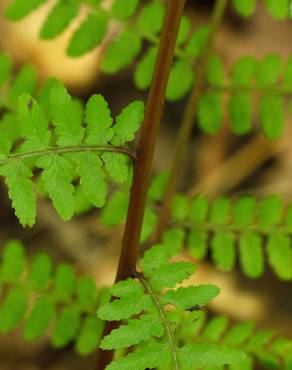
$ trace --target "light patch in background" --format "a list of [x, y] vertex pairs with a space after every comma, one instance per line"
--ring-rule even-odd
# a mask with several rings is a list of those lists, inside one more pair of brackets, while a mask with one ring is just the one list
[[[9, 0], [3, 0], [0, 5], [0, 27], [1, 31], [0, 36], [0, 49], [8, 52], [17, 63], [33, 63], [38, 68], [41, 79], [45, 79], [49, 77], [55, 77], [61, 80], [70, 88], [75, 90], [89, 88], [98, 81], [99, 71], [99, 65], [108, 40], [112, 38], [117, 29], [117, 25], [113, 24], [110, 25], [108, 34], [102, 43], [101, 46], [81, 57], [73, 58], [66, 55], [65, 51], [73, 32], [75, 31], [86, 16], [88, 9], [82, 7], [79, 15], [61, 35], [55, 39], [51, 40], [42, 40], [38, 37], [41, 26], [44, 22], [47, 15], [54, 5], [56, 1], [49, 1], [21, 21], [13, 22], [6, 20], [3, 16], [4, 8], [9, 4]], [[105, 8], [110, 8], [112, 0], [104, 0], [103, 4]]]

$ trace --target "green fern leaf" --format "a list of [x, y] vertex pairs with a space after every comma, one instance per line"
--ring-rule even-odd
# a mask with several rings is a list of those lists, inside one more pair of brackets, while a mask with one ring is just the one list
[[252, 337], [251, 337], [247, 346], [248, 346], [248, 348], [254, 351], [261, 350], [263, 349], [263, 347], [270, 343], [274, 334], [273, 332], [265, 330], [263, 330], [255, 333], [253, 333]]
[[53, 124], [54, 124], [56, 128], [57, 140], [57, 144], [61, 146], [80, 145], [83, 138], [84, 132], [84, 128], [81, 127], [82, 116], [82, 112], [78, 104], [72, 100], [65, 87], [58, 83], [51, 89], [50, 104]]
[[110, 292], [113, 296], [118, 297], [128, 296], [132, 294], [143, 294], [143, 288], [141, 284], [135, 280], [130, 278], [126, 280], [124, 280], [114, 284], [110, 289]]
[[209, 321], [203, 331], [202, 334], [203, 339], [208, 341], [215, 342], [220, 340], [222, 335], [224, 334], [227, 328], [229, 322], [227, 318], [224, 316], [216, 316], [210, 320]]
[[27, 293], [26, 289], [19, 287], [15, 287], [10, 290], [4, 301], [0, 307], [0, 333], [7, 333], [15, 329], [23, 318], [24, 317], [27, 305]]
[[17, 75], [10, 87], [9, 93], [9, 97], [10, 101], [14, 104], [16, 104], [19, 96], [24, 93], [26, 93], [32, 95], [36, 88], [37, 84], [37, 74], [36, 70], [33, 66], [29, 65], [24, 65], [20, 70]]
[[19, 280], [21, 276], [24, 271], [25, 264], [24, 249], [23, 245], [19, 241], [13, 240], [6, 244], [3, 253], [1, 269], [1, 281], [9, 283], [15, 283]]
[[19, 139], [19, 123], [14, 114], [10, 113], [5, 113], [7, 114], [4, 114], [1, 120], [1, 128], [3, 131], [3, 136], [5, 135], [9, 142], [11, 142], [17, 139]]
[[[258, 64], [258, 63], [254, 57], [244, 56], [246, 57], [242, 57], [233, 65], [231, 74], [232, 80], [236, 85], [244, 86], [248, 86], [253, 80], [256, 76], [256, 71]], [[248, 0], [244, 2], [247, 3], [251, 0]]]
[[179, 227], [175, 227], [171, 229], [166, 231], [165, 231], [163, 235], [162, 240], [164, 247], [164, 248], [168, 250], [169, 257], [174, 256], [175, 256], [181, 253], [183, 248], [185, 237], [185, 230]]
[[256, 6], [257, 0], [233, 0], [233, 4], [238, 13], [245, 17], [247, 17], [253, 14], [255, 10]]
[[108, 152], [109, 153], [104, 153], [102, 156], [105, 166], [105, 168], [108, 174], [112, 179], [114, 181], [118, 183], [122, 183], [127, 181], [129, 176], [129, 171], [128, 160], [124, 155], [116, 153], [112, 153]]
[[236, 134], [241, 135], [250, 132], [252, 128], [252, 96], [245, 94], [236, 94], [230, 98], [229, 105], [229, 112], [230, 114], [232, 131]]
[[207, 82], [211, 85], [222, 85], [224, 82], [224, 72], [222, 60], [217, 56], [214, 55], [209, 58], [207, 67], [206, 76]]
[[46, 2], [46, 0], [28, 0], [24, 2], [25, 1], [19, 0], [13, 0], [13, 1], [7, 8], [5, 12], [6, 18], [7, 16], [10, 20], [14, 20], [14, 21], [22, 19], [38, 7]]
[[44, 335], [49, 327], [49, 326], [56, 316], [56, 308], [53, 302], [47, 297], [40, 297], [36, 302], [25, 323], [23, 334], [24, 338], [29, 341], [33, 341]]
[[3, 133], [1, 137], [0, 135], [0, 159], [6, 159], [9, 154], [11, 150], [13, 144], [11, 139], [10, 139], [6, 133]]
[[138, 314], [152, 306], [152, 302], [150, 297], [148, 295], [144, 295], [140, 293], [133, 293], [133, 294], [125, 296], [99, 308], [98, 313], [99, 318], [103, 320], [112, 321], [120, 321], [121, 319], [125, 319], [129, 318], [134, 315], [138, 315]]
[[169, 172], [167, 171], [162, 171], [154, 176], [154, 177], [151, 181], [148, 192], [148, 198], [156, 202], [161, 201], [163, 198], [164, 193], [166, 188], [167, 182], [169, 178]]
[[288, 17], [289, 1], [290, 0], [265, 0], [265, 3], [268, 11], [272, 16], [273, 17], [280, 20], [284, 19]]
[[91, 278], [87, 277], [82, 277], [78, 279], [77, 288], [77, 301], [80, 307], [83, 308], [89, 308], [95, 305], [97, 297], [96, 285], [94, 281]]
[[149, 206], [147, 206], [145, 210], [142, 228], [140, 242], [143, 243], [151, 236], [157, 224], [158, 216], [154, 210]]
[[60, 314], [60, 316], [55, 325], [52, 332], [52, 344], [57, 348], [61, 348], [65, 346], [71, 342], [75, 338], [80, 325], [80, 311], [76, 308], [72, 306], [68, 306], [63, 308]]
[[172, 202], [171, 213], [172, 213], [172, 217], [177, 221], [182, 221], [186, 218], [188, 209], [187, 199], [184, 195], [180, 194], [176, 194]]
[[276, 84], [279, 78], [281, 70], [281, 63], [280, 56], [276, 54], [268, 54], [258, 65], [256, 73], [256, 79], [259, 86], [264, 87], [272, 86], [272, 85]]
[[184, 97], [191, 88], [193, 84], [194, 79], [194, 75], [192, 67], [186, 62], [182, 61], [178, 61], [174, 63], [174, 64], [171, 70], [167, 88], [166, 96], [169, 101], [175, 101], [180, 99]]
[[247, 277], [255, 279], [263, 275], [264, 269], [264, 255], [263, 251], [261, 238], [255, 233], [246, 231], [241, 235], [239, 247], [240, 257], [240, 263], [243, 271]]
[[116, 122], [114, 126], [114, 136], [112, 140], [111, 139], [112, 144], [116, 146], [120, 146], [128, 142], [134, 140], [135, 134], [139, 129], [144, 117], [144, 103], [141, 101], [134, 101], [125, 108], [123, 110], [116, 118]]
[[267, 248], [268, 260], [270, 265], [280, 279], [285, 280], [292, 280], [292, 251], [289, 237], [286, 236], [278, 232], [273, 232], [270, 237], [267, 244]]
[[222, 225], [226, 223], [228, 218], [231, 206], [230, 202], [227, 198], [223, 197], [219, 197], [212, 203], [209, 218], [212, 223]]
[[140, 319], [129, 320], [127, 325], [123, 325], [118, 328], [114, 330], [107, 336], [102, 340], [101, 344], [101, 348], [108, 350], [126, 348], [140, 343], [148, 340], [152, 337], [160, 338], [164, 333], [164, 329], [162, 324], [160, 320], [156, 316], [150, 315], [146, 315], [139, 318]]
[[82, 327], [79, 335], [75, 345], [75, 348], [78, 353], [83, 356], [87, 355], [93, 352], [98, 348], [104, 327], [104, 323], [100, 320], [95, 317], [89, 317], [86, 318]]
[[139, 3], [139, 0], [128, 0], [127, 5], [126, 7], [125, 4], [123, 0], [114, 0], [111, 10], [111, 13], [113, 16], [115, 18], [122, 21], [126, 20], [134, 14]]
[[46, 149], [49, 145], [51, 135], [48, 129], [48, 122], [41, 109], [35, 100], [31, 98], [28, 94], [24, 94], [19, 97], [18, 104], [18, 119], [20, 123], [20, 130], [22, 135], [26, 140], [22, 147], [22, 151], [31, 151], [42, 150]]
[[83, 191], [90, 203], [97, 207], [102, 207], [105, 203], [107, 191], [107, 184], [105, 180], [105, 174], [103, 170], [103, 164], [99, 156], [93, 153], [82, 153], [78, 155], [78, 172], [80, 176], [80, 182], [82, 191]]
[[199, 105], [198, 115], [199, 119], [199, 125], [203, 132], [209, 134], [213, 134], [217, 133], [221, 126], [222, 122], [223, 115], [222, 100], [220, 94], [213, 93], [209, 93], [201, 98]]
[[92, 50], [99, 45], [105, 36], [107, 31], [108, 25], [108, 20], [106, 16], [103, 12], [100, 12], [95, 14], [89, 14], [85, 20], [75, 32], [72, 37], [68, 46], [67, 50], [67, 54], [72, 57], [78, 57], [83, 55]]
[[242, 363], [246, 357], [242, 352], [238, 350], [225, 347], [214, 344], [189, 344], [180, 349], [179, 354], [179, 358], [181, 365], [182, 370], [187, 370], [191, 369], [195, 367], [201, 368], [206, 367], [210, 368], [215, 367], [220, 367], [226, 365], [234, 365]]
[[167, 264], [157, 270], [154, 274], [150, 274], [153, 276], [149, 276], [149, 282], [152, 287], [158, 291], [162, 290], [164, 288], [173, 288], [179, 283], [188, 278], [195, 272], [196, 268], [193, 263], [183, 262], [178, 262], [171, 264]]
[[127, 66], [132, 62], [139, 52], [141, 48], [141, 41], [140, 37], [136, 34], [126, 30], [121, 33], [110, 45], [106, 51], [101, 63], [100, 67], [103, 72], [107, 73], [112, 74], [116, 73]]
[[204, 26], [200, 27], [197, 31], [193, 33], [186, 47], [185, 51], [187, 55], [193, 58], [198, 58], [201, 54], [205, 46], [209, 36], [209, 28]]
[[205, 221], [206, 220], [209, 207], [207, 198], [202, 195], [198, 195], [200, 196], [197, 196], [192, 199], [189, 211], [189, 216], [188, 216], [191, 223], [200, 223]]
[[203, 260], [207, 255], [208, 249], [208, 245], [207, 243], [208, 237], [207, 233], [202, 231], [196, 230], [191, 230], [188, 236], [187, 242], [187, 246], [191, 256], [196, 259], [201, 260]]
[[238, 199], [234, 205], [233, 209], [232, 218], [232, 223], [236, 226], [243, 229], [244, 228], [249, 226], [253, 223], [255, 215], [256, 205], [255, 199], [253, 197], [247, 196], [243, 196]]
[[239, 324], [233, 327], [227, 334], [224, 339], [224, 343], [227, 345], [238, 346], [242, 344], [248, 340], [251, 336], [254, 330], [254, 324], [251, 322], [244, 322], [246, 323]]
[[71, 266], [66, 264], [63, 264], [58, 267], [55, 278], [53, 291], [52, 293], [55, 301], [66, 302], [70, 301], [75, 290], [76, 278], [75, 272]]
[[72, 184], [73, 176], [71, 163], [66, 159], [58, 155], [49, 155], [38, 160], [38, 166], [44, 170], [42, 173], [42, 178], [44, 182], [45, 188], [49, 195], [49, 196], [53, 203], [55, 208], [60, 216], [64, 220], [70, 220], [74, 213], [74, 199], [73, 195], [75, 190]]
[[110, 227], [112, 227], [121, 224], [124, 219], [125, 219], [128, 206], [129, 198], [129, 192], [127, 191], [118, 191], [114, 193], [114, 194], [107, 202], [106, 206], [104, 207], [102, 212], [101, 219], [103, 223], [104, 224]]
[[15, 213], [18, 218], [20, 222], [23, 226], [31, 226], [34, 224], [36, 215], [36, 197], [34, 191], [34, 187], [33, 182], [29, 179], [33, 175], [31, 171], [23, 162], [19, 161], [14, 161], [0, 167], [0, 175], [5, 176], [5, 181], [9, 189], [8, 193], [9, 197], [12, 201], [13, 208], [15, 209]]
[[258, 213], [258, 219], [260, 226], [266, 229], [270, 229], [273, 225], [274, 226], [280, 222], [283, 208], [283, 202], [281, 198], [277, 195], [272, 195], [264, 198], [260, 203]]
[[143, 56], [136, 66], [134, 76], [135, 84], [138, 88], [139, 89], [144, 90], [148, 88], [150, 86], [153, 74], [156, 59], [158, 50], [156, 46], [149, 48], [149, 49]]
[[154, 0], [155, 1], [152, 1], [143, 8], [139, 16], [137, 23], [137, 25], [140, 31], [147, 35], [147, 34], [154, 35], [161, 31], [165, 9], [163, 5], [158, 1]]
[[169, 368], [170, 364], [170, 357], [168, 351], [167, 345], [162, 345], [158, 343], [150, 343], [150, 344], [141, 348], [136, 350], [125, 357], [119, 359], [114, 361], [109, 365], [107, 366], [107, 370], [144, 370], [148, 368], [153, 369], [159, 366]]
[[219, 232], [213, 237], [212, 242], [212, 259], [215, 264], [220, 270], [225, 271], [232, 271], [235, 265], [236, 259], [236, 254], [234, 242], [234, 235], [229, 232]]
[[86, 112], [85, 121], [87, 125], [86, 132], [85, 143], [89, 145], [104, 145], [108, 143], [113, 137], [114, 133], [114, 129], [112, 128], [113, 120], [107, 103], [104, 98], [100, 95], [93, 95], [88, 101], [86, 108]]
[[52, 267], [52, 261], [46, 254], [42, 253], [33, 258], [30, 268], [29, 281], [32, 286], [37, 290], [41, 290], [45, 289], [48, 285], [51, 279]]
[[185, 16], [184, 15], [181, 19], [181, 22], [178, 35], [177, 38], [177, 45], [183, 44], [187, 39], [189, 35], [191, 27], [191, 23], [189, 18]]
[[149, 277], [153, 271], [159, 269], [164, 266], [168, 262], [169, 258], [169, 252], [167, 248], [166, 249], [164, 245], [155, 245], [150, 249], [145, 252], [143, 257], [141, 261], [141, 265], [143, 269], [144, 273], [146, 273]]
[[187, 310], [197, 306], [204, 306], [217, 296], [220, 292], [219, 288], [213, 285], [201, 285], [197, 286], [191, 286], [184, 288], [179, 288], [176, 290], [171, 290], [167, 291], [162, 300], [164, 304], [171, 304], [182, 310]]
[[53, 8], [49, 14], [42, 27], [40, 33], [40, 37], [44, 39], [52, 39], [56, 37], [62, 33], [69, 25], [73, 19], [77, 16], [78, 12], [78, 2], [75, 0], [58, 0], [57, 4]]
[[259, 108], [259, 112], [263, 131], [267, 138], [272, 139], [276, 139], [280, 138], [283, 134], [284, 128], [284, 102], [282, 97], [270, 95], [268, 96], [263, 96], [260, 101]]

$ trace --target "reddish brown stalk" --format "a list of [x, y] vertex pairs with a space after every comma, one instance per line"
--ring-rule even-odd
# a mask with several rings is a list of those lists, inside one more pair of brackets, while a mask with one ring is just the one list
[[[164, 107], [164, 102], [167, 85], [173, 60], [177, 36], [181, 19], [183, 12], [185, 0], [169, 0], [167, 4], [163, 27], [160, 39], [160, 44], [152, 81], [147, 101], [144, 121], [142, 126], [140, 138], [137, 150], [137, 159], [134, 168], [134, 172], [129, 205], [127, 217], [121, 250], [120, 260], [116, 277], [116, 281], [127, 279], [135, 271], [139, 248], [139, 244], [146, 203], [147, 197], [147, 191], [151, 175], [152, 165], [157, 136]], [[113, 352], [99, 350], [97, 369], [102, 370], [110, 363], [113, 357]], [[117, 326], [117, 323], [107, 323], [105, 329], [104, 336]]]
[[184, 159], [185, 160], [187, 144], [191, 134], [198, 108], [199, 101], [205, 88], [205, 78], [208, 60], [212, 51], [213, 41], [214, 36], [223, 17], [228, 1], [229, 0], [217, 0], [212, 17], [208, 39], [204, 50], [196, 66], [196, 83], [187, 103], [175, 147], [175, 155], [169, 180], [166, 189], [159, 217], [159, 221], [152, 239], [152, 244], [159, 242], [168, 223], [170, 214], [171, 205]]

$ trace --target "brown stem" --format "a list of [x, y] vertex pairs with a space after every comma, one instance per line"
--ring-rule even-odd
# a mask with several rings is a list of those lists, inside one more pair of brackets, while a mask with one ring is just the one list
[[[139, 248], [139, 244], [147, 196], [148, 185], [150, 180], [155, 146], [160, 123], [163, 112], [165, 95], [170, 72], [173, 60], [177, 36], [182, 15], [184, 8], [185, 0], [168, 0], [163, 27], [160, 39], [160, 44], [152, 81], [147, 101], [144, 121], [142, 126], [140, 138], [137, 151], [137, 159], [134, 168], [134, 172], [129, 205], [127, 217], [121, 250], [120, 260], [116, 277], [116, 281], [127, 279], [135, 271]], [[97, 367], [98, 370], [103, 370], [111, 361], [113, 357], [113, 351], [104, 351], [100, 349]], [[108, 322], [105, 327], [104, 336], [117, 326], [117, 323]]]
[[159, 217], [159, 221], [153, 237], [152, 242], [156, 243], [160, 241], [162, 234], [166, 227], [169, 219], [170, 209], [183, 161], [185, 157], [186, 153], [187, 144], [189, 140], [194, 123], [195, 116], [197, 115], [198, 105], [200, 98], [205, 87], [205, 78], [208, 60], [212, 51], [214, 36], [220, 24], [225, 12], [228, 0], [217, 0], [213, 13], [207, 42], [200, 58], [196, 66], [196, 83], [187, 103], [175, 147], [175, 156], [165, 193]]

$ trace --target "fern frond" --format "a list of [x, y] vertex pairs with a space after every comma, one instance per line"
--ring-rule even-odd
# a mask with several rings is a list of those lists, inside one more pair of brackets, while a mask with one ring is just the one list
[[[100, 207], [104, 205], [107, 193], [107, 174], [116, 182], [121, 183], [127, 181], [129, 173], [129, 162], [128, 157], [133, 158], [135, 156], [126, 146], [128, 142], [132, 141], [143, 119], [144, 109], [144, 104], [139, 101], [133, 102], [118, 115], [114, 124], [107, 103], [101, 95], [92, 96], [86, 105], [84, 123], [83, 118], [84, 112], [80, 103], [72, 99], [65, 88], [60, 84], [56, 82], [43, 87], [49, 92], [43, 93], [40, 103], [28, 94], [22, 94], [18, 99], [18, 106], [16, 118], [19, 129], [18, 135], [11, 135], [5, 122], [0, 123], [0, 173], [5, 179], [16, 214], [23, 226], [33, 226], [36, 215], [36, 197], [34, 181], [35, 170], [40, 170], [44, 188], [62, 219], [69, 220], [73, 216], [75, 208], [75, 180], [79, 178], [80, 185], [79, 190], [93, 206]], [[53, 130], [48, 126], [52, 122]]]
[[[243, 363], [238, 366], [231, 367], [237, 369], [247, 369], [251, 370], [259, 366], [264, 369], [276, 368], [274, 369], [287, 368], [291, 365], [291, 357], [292, 341], [283, 337], [276, 336], [273, 331], [267, 330], [258, 330], [252, 322], [245, 322], [238, 324], [231, 324], [227, 317], [223, 316], [215, 316], [209, 319], [202, 317], [200, 325], [196, 331], [195, 336], [191, 328], [188, 332], [193, 338], [194, 342], [202, 342], [212, 344], [218, 344], [225, 345], [229, 347], [243, 350], [248, 355]], [[178, 328], [177, 334], [180, 338], [186, 336], [186, 332], [183, 332], [183, 329]]]
[[95, 282], [90, 278], [86, 276], [77, 277], [73, 268], [67, 264], [62, 264], [54, 268], [50, 258], [44, 253], [37, 254], [28, 264], [25, 254], [25, 249], [19, 241], [11, 241], [5, 245], [0, 267], [0, 282], [3, 289], [0, 306], [0, 333], [7, 333], [21, 326], [24, 340], [35, 341], [45, 335], [50, 336], [52, 345], [58, 348], [65, 346], [75, 341], [75, 349], [80, 355], [85, 355], [95, 351], [101, 338], [103, 327], [102, 321], [97, 318], [95, 312], [98, 306], [106, 303], [109, 298], [108, 289], [97, 290]]
[[[284, 125], [284, 114], [286, 97], [291, 97], [292, 92], [291, 87], [291, 58], [289, 58], [285, 64], [282, 63], [279, 56], [275, 54], [268, 54], [260, 62], [251, 57], [242, 57], [235, 63], [231, 71], [230, 82], [226, 84], [222, 64], [218, 62], [215, 69], [211, 58], [209, 62], [210, 66], [207, 75], [207, 81], [209, 85], [207, 89], [207, 95], [203, 94], [199, 107], [199, 125], [204, 133], [213, 134], [218, 132], [222, 125], [224, 108], [223, 101], [223, 94], [229, 95], [228, 112], [230, 119], [232, 132], [238, 135], [246, 134], [252, 130], [252, 123], [254, 115], [254, 97], [259, 97], [259, 101], [257, 107], [260, 124], [260, 128], [268, 139], [277, 139], [283, 135]], [[212, 104], [213, 110], [208, 109]]]
[[[171, 209], [171, 221], [168, 229], [164, 234], [162, 239], [163, 243], [168, 245], [174, 253], [181, 253], [184, 245], [194, 259], [203, 260], [210, 256], [212, 261], [217, 268], [224, 271], [233, 271], [238, 263], [242, 271], [248, 278], [257, 279], [263, 275], [268, 265], [279, 279], [290, 281], [292, 277], [292, 247], [291, 243], [292, 225], [292, 204], [286, 204], [279, 195], [274, 194], [258, 199], [250, 195], [244, 195], [236, 199], [231, 199], [227, 197], [220, 197], [211, 201], [203, 195], [198, 195], [191, 200], [182, 194], [178, 194], [174, 197]], [[148, 196], [147, 212], [151, 212], [151, 219], [145, 217], [143, 227], [144, 234], [141, 242], [146, 242], [154, 231], [158, 216], [159, 202], [161, 201], [168, 174], [162, 172], [154, 177], [150, 185]], [[112, 227], [121, 224], [125, 219], [128, 201], [128, 190], [113, 193], [103, 211], [101, 220], [105, 225]], [[167, 254], [164, 253], [162, 271], [169, 271], [165, 274], [172, 273], [167, 264]], [[156, 263], [160, 263], [158, 258]]]
[[[77, 277], [73, 268], [67, 263], [54, 267], [51, 260], [45, 253], [38, 254], [28, 264], [24, 248], [19, 241], [10, 241], [4, 248], [0, 269], [0, 280], [3, 291], [0, 306], [0, 333], [7, 333], [17, 329], [21, 325], [24, 340], [35, 341], [45, 335], [50, 337], [53, 346], [60, 348], [74, 342], [75, 350], [82, 356], [96, 351], [99, 344], [106, 350], [133, 348], [132, 352], [123, 358], [119, 358], [110, 365], [109, 369], [142, 369], [150, 368], [169, 369], [173, 364], [170, 348], [174, 345], [175, 357], [180, 369], [189, 369], [194, 367], [207, 368], [215, 366], [220, 368], [225, 364], [230, 364], [232, 369], [252, 368], [258, 362], [263, 368], [278, 367], [283, 363], [291, 365], [291, 340], [277, 336], [271, 331], [256, 331], [251, 322], [230, 326], [228, 318], [221, 316], [215, 317], [208, 321], [202, 307], [218, 294], [219, 289], [214, 286], [201, 286], [164, 290], [169, 286], [173, 287], [174, 281], [180, 282], [192, 274], [196, 268], [187, 262], [184, 266], [185, 274], [170, 275], [168, 282], [163, 270], [166, 249], [169, 259], [174, 251], [166, 245], [147, 251], [144, 258], [145, 275], [135, 274], [138, 279], [129, 279], [113, 285], [111, 289], [97, 289], [94, 281], [86, 276]], [[112, 320], [123, 319], [123, 324], [101, 340], [104, 323], [96, 317], [95, 311], [99, 307], [99, 317]], [[168, 261], [169, 265], [183, 271], [182, 265]], [[165, 284], [154, 286], [160, 275]], [[116, 299], [108, 304], [111, 293]], [[168, 330], [171, 340], [166, 341]], [[155, 263], [156, 257], [159, 262]]]
[[131, 353], [112, 362], [107, 368], [112, 369], [143, 370], [147, 368], [159, 368], [188, 369], [196, 367], [204, 367], [213, 366], [215, 362], [218, 366], [240, 364], [245, 358], [243, 353], [235, 349], [229, 349], [216, 344], [209, 345], [201, 344], [187, 344], [181, 346], [172, 328], [173, 324], [168, 313], [174, 314], [177, 309], [185, 310], [186, 314], [192, 315], [190, 310], [196, 305], [204, 306], [219, 293], [219, 289], [211, 285], [173, 289], [165, 289], [174, 287], [193, 274], [195, 268], [191, 263], [171, 262], [173, 250], [165, 245], [157, 245], [146, 252], [141, 262], [143, 273], [133, 271], [133, 278], [118, 283], [111, 288], [111, 293], [118, 297], [98, 310], [98, 315], [101, 319], [113, 321], [123, 320], [123, 324], [113, 331], [102, 340], [101, 347], [106, 350], [119, 349], [125, 349], [131, 346], [136, 346]]

